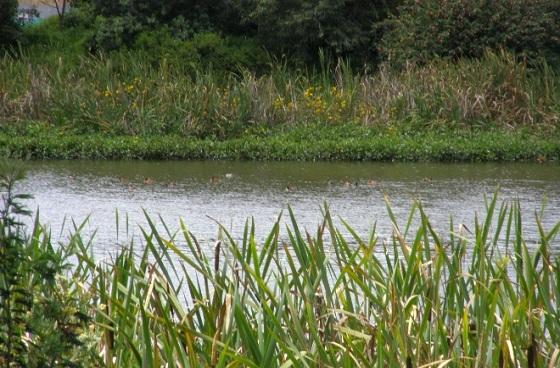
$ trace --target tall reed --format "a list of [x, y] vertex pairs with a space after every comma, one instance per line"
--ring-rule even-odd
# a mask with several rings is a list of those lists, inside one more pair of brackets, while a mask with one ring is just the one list
[[88, 249], [77, 235], [66, 249], [75, 249], [79, 260], [76, 264], [78, 283], [89, 296], [95, 324], [88, 332], [97, 339], [97, 348], [105, 366], [258, 367], [433, 367], [556, 367], [560, 362], [560, 265], [558, 235], [560, 224], [545, 230], [537, 213], [536, 221], [540, 236], [535, 245], [528, 247], [522, 231], [523, 213], [518, 202], [499, 204], [496, 195], [487, 201], [485, 215], [475, 218], [473, 225], [456, 227], [451, 221], [448, 235], [442, 236], [435, 232], [420, 203], [414, 205], [407, 220], [401, 224], [387, 205], [387, 214], [393, 224], [393, 234], [383, 240], [373, 228], [368, 238], [362, 238], [345, 222], [343, 230], [336, 227], [328, 207], [324, 206], [324, 219], [313, 234], [299, 227], [295, 215], [289, 209], [286, 230], [280, 216], [264, 241], [256, 239], [254, 222], [248, 220], [241, 240], [237, 241], [221, 226], [219, 239], [211, 250], [200, 244], [182, 221], [178, 232], [161, 232], [149, 215], [142, 246], [126, 246], [111, 262], [96, 265], [88, 255]]
[[336, 124], [349, 122], [386, 127], [415, 123], [427, 129], [434, 127], [456, 128], [490, 126], [508, 129], [523, 127], [538, 130], [550, 130], [558, 125], [560, 111], [560, 99], [557, 74], [544, 64], [539, 70], [529, 70], [509, 54], [487, 54], [482, 60], [464, 60], [457, 62], [437, 61], [422, 67], [412, 65], [399, 72], [384, 66], [374, 74], [355, 73], [344, 61], [319, 73], [288, 70], [284, 65], [275, 64], [267, 74], [258, 76], [248, 71], [222, 74], [208, 70], [194, 71], [191, 67], [163, 60], [154, 66], [135, 52], [123, 52], [106, 56], [73, 58], [61, 57], [55, 62], [43, 62], [35, 56], [16, 59], [7, 56], [0, 59], [0, 119], [20, 125], [33, 121], [73, 133], [101, 132], [134, 135], [172, 134], [226, 138], [251, 130], [278, 126], [321, 122]]

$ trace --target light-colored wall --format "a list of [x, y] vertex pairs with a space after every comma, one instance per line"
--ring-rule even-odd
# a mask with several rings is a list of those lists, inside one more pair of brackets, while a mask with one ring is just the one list
[[35, 6], [42, 5], [48, 1], [36, 0], [18, 0], [19, 5], [22, 6], [30, 6], [37, 5]]
[[19, 0], [19, 8], [27, 8], [35, 6], [35, 8], [39, 11], [40, 15], [40, 18], [45, 18], [56, 15], [57, 14], [56, 9], [50, 6], [46, 5], [47, 1], [37, 0]]

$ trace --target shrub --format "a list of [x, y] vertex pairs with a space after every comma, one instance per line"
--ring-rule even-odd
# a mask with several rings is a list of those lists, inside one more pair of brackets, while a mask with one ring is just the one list
[[37, 221], [29, 234], [21, 218], [29, 215], [22, 202], [31, 196], [13, 193], [15, 184], [23, 178], [21, 170], [1, 163], [0, 168], [0, 364], [5, 367], [79, 367], [88, 353], [87, 347], [83, 346], [83, 332], [89, 320], [86, 307], [78, 297], [80, 290], [65, 271], [67, 267], [64, 247], [54, 250], [49, 233]]
[[77, 1], [72, 3], [74, 7], [70, 9], [66, 10], [66, 14], [64, 16], [64, 23], [61, 25], [65, 28], [86, 27], [91, 27], [91, 24], [95, 21], [95, 17], [93, 12], [93, 8], [90, 3], [85, 2], [79, 3]]
[[96, 18], [95, 33], [90, 43], [91, 44], [90, 48], [93, 49], [114, 50], [131, 44], [142, 27], [134, 17], [128, 16], [105, 17], [101, 16]]
[[19, 34], [19, 30], [16, 22], [17, 6], [17, 0], [0, 0], [0, 48], [11, 44], [17, 39]]
[[201, 19], [194, 21], [187, 20], [182, 16], [177, 16], [168, 24], [158, 24], [154, 22], [146, 22], [137, 16], [129, 14], [125, 14], [121, 16], [106, 16], [100, 15], [95, 18], [94, 35], [90, 41], [91, 49], [98, 50], [116, 50], [124, 47], [141, 48], [153, 48], [152, 54], [156, 54], [160, 51], [164, 51], [160, 56], [164, 56], [170, 52], [177, 45], [175, 41], [182, 41], [190, 39], [196, 34], [207, 32], [212, 28], [207, 20]]
[[262, 48], [254, 40], [237, 37], [222, 37], [215, 33], [202, 33], [194, 36], [192, 40], [189, 41], [184, 44], [184, 50], [194, 50], [198, 56], [201, 63], [213, 66], [217, 71], [224, 70], [234, 71], [240, 67], [249, 68], [254, 71], [264, 68], [266, 60], [266, 55]]
[[375, 56], [376, 48], [372, 45], [376, 42], [373, 30], [374, 23], [384, 18], [395, 5], [396, 1], [389, 1], [349, 0], [345, 1], [331, 0], [293, 1], [273, 0], [256, 0], [257, 5], [250, 13], [250, 19], [258, 25], [258, 33], [264, 44], [271, 50], [281, 53], [285, 53], [305, 61], [316, 60], [320, 48], [336, 56], [351, 56], [361, 61], [367, 60], [372, 61]]
[[197, 31], [221, 30], [229, 32], [234, 31], [241, 26], [239, 16], [233, 1], [225, 0], [206, 1], [202, 0], [170, 0], [166, 1], [154, 0], [123, 0], [119, 1], [107, 0], [91, 0], [93, 14], [105, 17], [131, 17], [138, 23], [147, 28], [162, 25], [171, 25], [178, 22], [186, 23]]
[[178, 40], [174, 39], [166, 28], [160, 28], [155, 30], [148, 30], [140, 32], [134, 41], [133, 48], [141, 50], [148, 50], [147, 55], [148, 57], [152, 56], [154, 60], [164, 57], [168, 58], [169, 57], [176, 53], [179, 42]]
[[195, 34], [192, 38], [184, 41], [173, 37], [171, 29], [165, 27], [159, 29], [141, 32], [134, 43], [134, 48], [146, 51], [145, 56], [148, 60], [157, 65], [160, 59], [165, 58], [172, 63], [191, 67], [211, 67], [218, 71], [235, 71], [241, 68], [249, 68], [255, 71], [262, 70], [265, 66], [267, 58], [266, 53], [254, 40], [231, 36], [224, 37], [216, 33], [208, 32]]
[[431, 0], [423, 1], [405, 0], [404, 4], [398, 8], [398, 15], [385, 22], [387, 29], [379, 49], [386, 59], [397, 65], [401, 65], [408, 61], [417, 62], [425, 62], [436, 57], [455, 59], [463, 57], [481, 57], [486, 49], [506, 48], [525, 58], [532, 60], [542, 56], [552, 63], [557, 63], [560, 59], [560, 2], [553, 0]]

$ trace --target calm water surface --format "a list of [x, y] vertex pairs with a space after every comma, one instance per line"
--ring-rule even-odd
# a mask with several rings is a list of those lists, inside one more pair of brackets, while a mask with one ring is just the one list
[[[313, 232], [321, 219], [321, 205], [327, 201], [334, 215], [345, 220], [366, 238], [375, 221], [381, 237], [391, 235], [391, 226], [386, 215], [384, 195], [389, 196], [395, 215], [404, 223], [413, 200], [420, 199], [436, 228], [443, 233], [448, 228], [449, 216], [453, 216], [455, 223], [472, 224], [475, 212], [484, 212], [484, 195], [491, 195], [499, 185], [502, 199], [519, 199], [524, 210], [526, 239], [537, 239], [532, 216], [546, 200], [545, 228], [560, 220], [560, 166], [529, 164], [438, 164], [366, 163], [272, 163], [238, 162], [154, 162], [37, 161], [22, 163], [28, 170], [28, 177], [18, 188], [35, 196], [27, 205], [40, 211], [41, 220], [49, 225], [55, 238], [68, 236], [68, 218], [81, 221], [89, 217], [86, 233], [95, 235], [95, 253], [104, 254], [116, 250], [116, 211], [120, 213], [122, 235], [125, 213], [128, 217], [130, 237], [139, 237], [139, 227], [146, 224], [142, 209], [154, 216], [160, 215], [172, 229], [177, 229], [180, 217], [203, 243], [210, 244], [217, 235], [217, 221], [226, 226], [237, 237], [241, 235], [245, 220], [252, 216], [257, 224], [257, 235], [262, 239], [282, 210], [291, 205], [302, 226]], [[66, 220], [65, 230], [61, 231]]]

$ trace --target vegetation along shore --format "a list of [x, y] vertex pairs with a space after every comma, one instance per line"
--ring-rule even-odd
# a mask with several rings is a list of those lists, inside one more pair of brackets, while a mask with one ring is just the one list
[[186, 158], [258, 159], [443, 160], [557, 160], [559, 156], [558, 108], [560, 99], [558, 77], [545, 64], [540, 71], [530, 70], [507, 54], [487, 54], [483, 60], [458, 63], [441, 62], [397, 72], [382, 70], [372, 75], [361, 75], [353, 72], [349, 65], [338, 63], [330, 74], [297, 75], [277, 65], [269, 74], [259, 76], [248, 71], [223, 75], [210, 70], [193, 74], [176, 66], [144, 64], [137, 55], [124, 53], [110, 58], [80, 59], [69, 65], [62, 59], [46, 65], [36, 65], [29, 59], [4, 58], [0, 78], [7, 92], [0, 93], [1, 135], [4, 156], [44, 158]]
[[[143, 6], [131, 0], [129, 7], [99, 0], [78, 2], [61, 18], [54, 17], [33, 25], [18, 26], [3, 35], [0, 63], [0, 135], [2, 155], [12, 157], [53, 158], [211, 158], [231, 159], [460, 160], [558, 160], [560, 81], [558, 71], [560, 28], [554, 20], [560, 11], [553, 1], [477, 3], [448, 2], [446, 11], [434, 0], [420, 5], [410, 1], [363, 6], [356, 0], [344, 5], [310, 3], [308, 9], [298, 2], [254, 9], [249, 5], [195, 5], [200, 14], [188, 14], [189, 2], [174, 1], [166, 6], [147, 0]], [[319, 35], [308, 30], [318, 23], [322, 27]], [[339, 16], [340, 29], [327, 28]], [[442, 25], [443, 29], [429, 27], [430, 21]], [[416, 31], [416, 39], [410, 39], [410, 28]], [[326, 18], [315, 19], [311, 14], [323, 14]], [[514, 20], [523, 16], [524, 27]], [[292, 33], [305, 37], [294, 39]]]
[[5, 157], [24, 159], [184, 159], [207, 160], [280, 160], [308, 161], [331, 160], [378, 161], [431, 161], [454, 162], [512, 161], [557, 162], [560, 158], [560, 136], [537, 137], [533, 135], [499, 131], [481, 132], [432, 132], [403, 134], [347, 125], [336, 128], [312, 125], [286, 131], [269, 132], [265, 135], [252, 134], [248, 133], [238, 137], [221, 140], [210, 138], [187, 138], [175, 135], [142, 137], [132, 136], [109, 136], [100, 134], [78, 135], [58, 134], [54, 132], [31, 133], [23, 135], [12, 133], [0, 135], [0, 154]]

